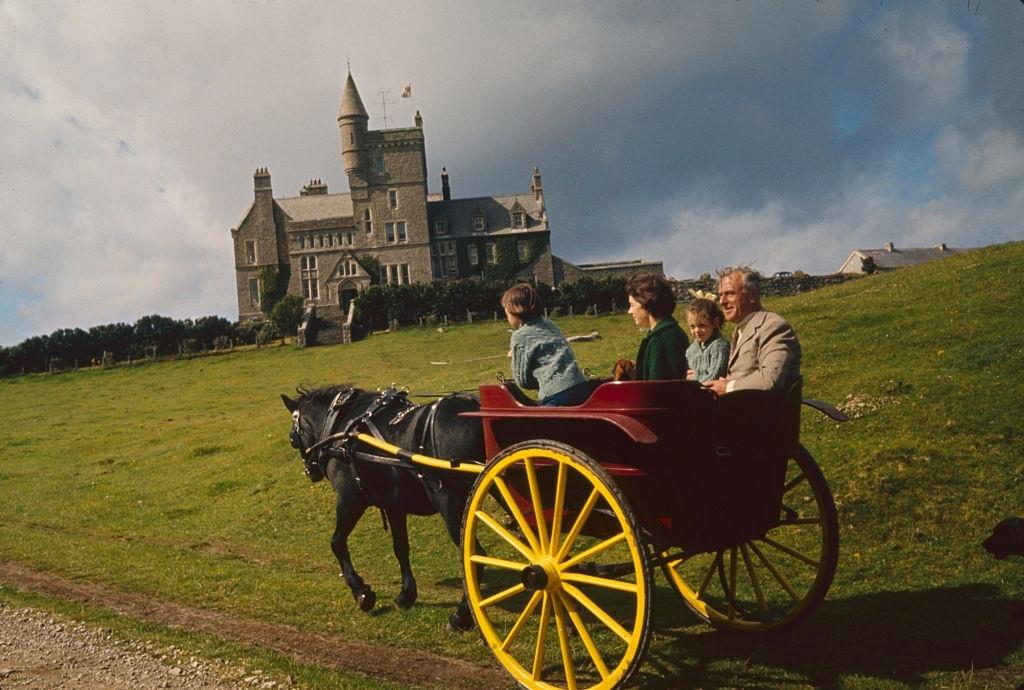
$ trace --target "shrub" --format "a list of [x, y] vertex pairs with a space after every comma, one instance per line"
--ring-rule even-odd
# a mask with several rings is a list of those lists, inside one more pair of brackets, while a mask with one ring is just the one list
[[281, 298], [273, 308], [269, 316], [269, 321], [283, 336], [286, 334], [295, 335], [302, 320], [303, 312], [303, 297], [289, 294]]

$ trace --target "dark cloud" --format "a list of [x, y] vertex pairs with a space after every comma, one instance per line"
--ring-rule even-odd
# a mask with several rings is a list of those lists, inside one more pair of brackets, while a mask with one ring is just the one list
[[[383, 94], [393, 125], [407, 126], [416, 108], [424, 115], [431, 186], [438, 190], [441, 165], [448, 166], [455, 196], [528, 192], [532, 167], [542, 168], [556, 253], [576, 262], [638, 256], [664, 260], [668, 271], [681, 277], [743, 260], [769, 270], [833, 271], [854, 247], [925, 246], [941, 241], [957, 247], [1023, 238], [1024, 103], [1017, 66], [1024, 64], [1023, 9], [1014, 3], [910, 3], [905, 4], [596, 2], [590, 3], [402, 2], [376, 6], [372, 14], [356, 3], [44, 3], [10, 0], [0, 4], [0, 80], [1, 154], [5, 168], [0, 204], [5, 210], [3, 343], [60, 327], [138, 318], [144, 313], [235, 315], [229, 232], [252, 202], [252, 169], [269, 166], [276, 195], [294, 195], [313, 176], [344, 191], [335, 119], [348, 60], [375, 126], [381, 126]], [[34, 268], [45, 259], [55, 276], [41, 284]], [[413, 99], [397, 98], [405, 83], [413, 84]]]

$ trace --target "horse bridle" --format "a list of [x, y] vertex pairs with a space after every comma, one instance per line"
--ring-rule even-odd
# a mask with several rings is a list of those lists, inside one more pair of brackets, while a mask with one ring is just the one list
[[293, 411], [293, 425], [290, 435], [291, 445], [299, 451], [304, 463], [305, 474], [314, 482], [323, 478], [324, 472], [322, 453], [323, 448], [338, 441], [343, 443], [331, 447], [343, 458], [351, 459], [352, 454], [348, 446], [356, 427], [363, 424], [374, 437], [383, 440], [383, 436], [373, 421], [372, 417], [399, 400], [411, 407], [391, 422], [397, 422], [415, 407], [408, 400], [406, 392], [400, 391], [393, 386], [382, 391], [362, 414], [349, 420], [340, 430], [334, 431], [338, 419], [343, 413], [348, 403], [360, 392], [354, 388], [340, 391], [331, 402], [328, 414], [321, 428], [318, 441], [307, 448], [303, 448], [299, 424], [300, 415], [297, 410]]
[[346, 405], [356, 397], [358, 391], [355, 387], [337, 392], [328, 409], [328, 414], [321, 429], [317, 442], [308, 447], [304, 447], [299, 422], [301, 416], [298, 409], [292, 412], [293, 424], [290, 434], [291, 445], [298, 450], [303, 461], [306, 475], [313, 481], [321, 480], [324, 474], [322, 456], [323, 448], [333, 442], [347, 435], [353, 425], [346, 425], [346, 429], [337, 434], [333, 433], [334, 428]]

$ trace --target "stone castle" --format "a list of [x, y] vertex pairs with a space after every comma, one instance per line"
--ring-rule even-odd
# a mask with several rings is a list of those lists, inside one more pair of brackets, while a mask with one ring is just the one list
[[551, 254], [549, 225], [540, 170], [533, 168], [529, 191], [514, 195], [452, 199], [447, 168], [442, 169], [440, 194], [429, 193], [422, 117], [417, 110], [412, 128], [368, 130], [368, 115], [350, 72], [344, 86], [338, 117], [342, 160], [350, 192], [330, 194], [320, 179], [312, 179], [296, 196], [274, 198], [269, 170], [260, 167], [254, 174], [254, 201], [236, 229], [232, 228], [239, 321], [261, 318], [259, 276], [262, 269], [288, 270], [288, 293], [303, 296], [307, 307], [314, 307], [318, 316], [330, 322], [344, 322], [354, 297], [371, 284], [371, 270], [382, 284], [407, 284], [485, 276], [500, 266], [508, 275], [555, 285], [589, 274], [597, 278], [649, 270], [663, 272], [660, 262], [633, 261], [575, 266]]

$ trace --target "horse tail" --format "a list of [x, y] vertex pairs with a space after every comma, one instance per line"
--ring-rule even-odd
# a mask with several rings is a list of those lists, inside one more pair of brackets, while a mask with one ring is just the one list
[[389, 530], [389, 526], [388, 519], [386, 513], [383, 508], [379, 508], [380, 514], [381, 514], [383, 530], [386, 532]]

